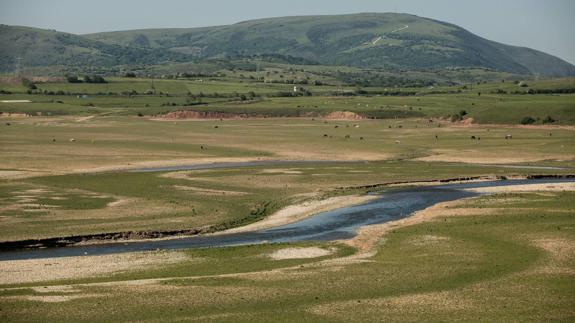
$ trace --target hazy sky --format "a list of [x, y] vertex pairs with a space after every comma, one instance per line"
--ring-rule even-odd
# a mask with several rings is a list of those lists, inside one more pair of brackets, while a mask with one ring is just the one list
[[283, 1], [267, 0], [104, 0], [0, 0], [0, 23], [14, 25], [24, 25], [69, 32], [78, 34], [105, 31], [147, 28], [178, 27], [192, 27], [228, 24], [250, 19], [280, 16], [353, 13], [364, 12], [405, 12], [448, 22], [461, 26], [485, 38], [509, 44], [529, 47], [553, 54], [575, 64], [575, 0], [483, 0], [479, 1], [465, 0], [289, 0]]

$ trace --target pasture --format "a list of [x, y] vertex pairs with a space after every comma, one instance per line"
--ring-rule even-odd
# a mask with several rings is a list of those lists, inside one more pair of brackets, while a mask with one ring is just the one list
[[[120, 233], [127, 239], [144, 239], [146, 234], [180, 230], [196, 234], [213, 234], [266, 220], [279, 211], [333, 198], [363, 198], [372, 191], [395, 189], [387, 184], [420, 185], [422, 181], [476, 177], [494, 178], [573, 174], [575, 163], [575, 101], [572, 93], [513, 94], [526, 88], [512, 82], [415, 89], [387, 89], [402, 93], [386, 96], [384, 88], [368, 88], [360, 95], [340, 95], [360, 90], [349, 85], [305, 86], [313, 96], [282, 97], [277, 93], [293, 90], [293, 85], [260, 83], [227, 77], [220, 80], [163, 80], [110, 78], [108, 84], [37, 83], [40, 91], [29, 93], [20, 85], [0, 84], [0, 125], [0, 242]], [[0, 321], [159, 321], [164, 320], [261, 321], [280, 314], [285, 321], [392, 320], [400, 315], [405, 320], [473, 320], [570, 321], [575, 317], [573, 212], [575, 196], [571, 189], [551, 185], [520, 192], [510, 190], [433, 206], [404, 221], [364, 228], [353, 240], [272, 244], [48, 259], [0, 261]], [[255, 161], [243, 167], [139, 172], [147, 168]], [[529, 88], [554, 91], [573, 87], [573, 79], [529, 81]], [[194, 119], [167, 118], [162, 114], [182, 110], [206, 112], [205, 117]], [[534, 119], [530, 125], [519, 124], [527, 115]], [[155, 93], [145, 94], [153, 83]]]

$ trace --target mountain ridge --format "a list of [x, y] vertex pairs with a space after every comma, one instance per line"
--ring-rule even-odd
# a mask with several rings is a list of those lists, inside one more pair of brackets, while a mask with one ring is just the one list
[[[14, 65], [14, 58], [31, 50], [33, 59], [28, 59], [30, 65], [39, 66], [57, 63], [58, 59], [50, 59], [50, 53], [55, 50], [69, 56], [67, 60], [79, 60], [83, 64], [99, 64], [107, 66], [125, 64], [157, 64], [169, 62], [182, 62], [202, 59], [274, 54], [296, 57], [326, 65], [335, 65], [394, 70], [420, 70], [462, 68], [483, 68], [517, 74], [529, 74], [558, 77], [575, 75], [575, 66], [557, 57], [529, 48], [508, 45], [488, 40], [454, 24], [409, 14], [383, 13], [359, 13], [361, 14], [293, 16], [248, 20], [229, 25], [189, 28], [152, 28], [78, 35], [61, 33], [68, 36], [47, 37], [55, 43], [52, 49], [44, 40], [35, 43], [29, 38], [25, 46], [6, 46], [15, 50], [0, 49], [0, 67], [6, 71], [10, 62]], [[2, 25], [0, 29], [0, 43], [6, 43], [6, 34], [14, 33], [4, 29], [21, 28]], [[42, 47], [46, 49], [40, 57], [34, 57], [33, 53]], [[21, 39], [15, 39], [13, 43], [18, 44]]]

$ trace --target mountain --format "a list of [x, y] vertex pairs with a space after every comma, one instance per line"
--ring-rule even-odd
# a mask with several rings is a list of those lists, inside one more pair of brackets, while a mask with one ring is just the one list
[[155, 49], [132, 46], [125, 46], [91, 40], [87, 37], [66, 33], [27, 27], [0, 25], [0, 71], [13, 71], [18, 64], [28, 67], [57, 66], [112, 66], [128, 64], [156, 64], [167, 61], [177, 61], [182, 62], [192, 60], [192, 56], [164, 49]]
[[[23, 47], [32, 54], [39, 52], [34, 60], [39, 64], [52, 64], [59, 59], [50, 58], [50, 52], [55, 49], [89, 60], [88, 56], [95, 54], [91, 61], [109, 64], [148, 64], [206, 58], [248, 57], [254, 55], [276, 55], [298, 58], [324, 65], [337, 65], [394, 70], [422, 70], [472, 68], [482, 68], [518, 74], [536, 74], [544, 76], [575, 76], [575, 66], [555, 57], [533, 49], [511, 46], [487, 40], [455, 25], [407, 14], [385, 13], [364, 13], [351, 15], [286, 17], [251, 20], [231, 25], [199, 28], [167, 29], [149, 29], [101, 33], [78, 36], [68, 34], [64, 37], [54, 32], [36, 31], [40, 34], [53, 33], [41, 41], [24, 37], [25, 45], [13, 49], [5, 48], [0, 50], [0, 62], [2, 66], [16, 55], [21, 55]], [[6, 37], [16, 44], [21, 42], [21, 32], [16, 33], [11, 27], [3, 26], [0, 30], [0, 40], [3, 46]], [[138, 60], [130, 61], [133, 54]], [[46, 52], [40, 50], [52, 46]]]

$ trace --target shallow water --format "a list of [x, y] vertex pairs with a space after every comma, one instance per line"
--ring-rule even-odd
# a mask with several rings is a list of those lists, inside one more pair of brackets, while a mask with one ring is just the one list
[[[316, 164], [334, 164], [357, 163], [363, 162], [366, 163], [370, 163], [367, 161], [351, 161], [307, 160], [259, 160], [257, 161], [235, 162], [220, 162], [199, 164], [168, 166], [151, 167], [139, 168], [127, 170], [129, 172], [159, 172], [174, 171], [197, 170], [215, 169], [224, 168], [237, 168], [244, 167], [267, 166], [297, 165]], [[475, 164], [459, 163], [462, 165], [509, 168], [520, 169], [560, 170], [568, 169], [564, 167], [548, 166], [526, 165], [485, 164]]]
[[188, 237], [165, 240], [153, 240], [134, 242], [111, 243], [85, 246], [76, 246], [30, 250], [9, 251], [0, 253], [0, 260], [30, 259], [90, 255], [99, 255], [152, 250], [169, 250], [190, 248], [218, 247], [267, 243], [307, 241], [326, 241], [351, 238], [355, 235], [358, 228], [367, 225], [389, 222], [407, 217], [417, 211], [424, 209], [437, 203], [475, 196], [480, 194], [462, 190], [468, 188], [531, 184], [556, 183], [574, 181], [573, 179], [553, 179], [551, 180], [517, 180], [493, 181], [399, 189], [378, 194], [379, 198], [363, 204], [321, 213], [293, 223], [273, 228], [251, 232]]
[[159, 172], [174, 171], [197, 170], [201, 170], [226, 168], [254, 167], [257, 166], [271, 166], [294, 165], [319, 164], [333, 164], [356, 163], [361, 161], [338, 161], [316, 160], [318, 161], [310, 160], [260, 160], [258, 161], [234, 162], [219, 162], [199, 164], [183, 165], [139, 168], [127, 170], [129, 172]]

